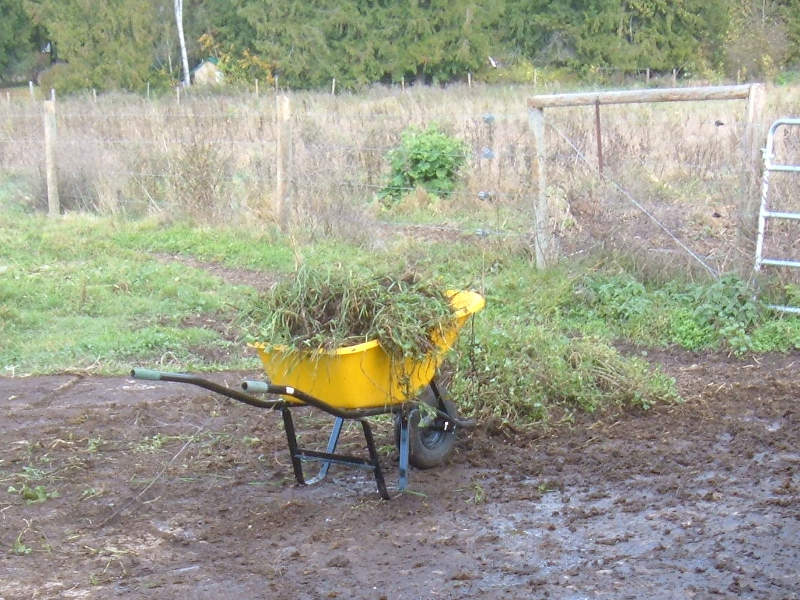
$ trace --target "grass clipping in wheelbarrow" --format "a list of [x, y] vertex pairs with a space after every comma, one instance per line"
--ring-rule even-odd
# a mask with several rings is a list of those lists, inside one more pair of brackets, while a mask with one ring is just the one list
[[442, 289], [411, 276], [393, 277], [389, 275], [358, 275], [336, 271], [322, 271], [301, 267], [294, 276], [284, 281], [259, 298], [258, 304], [248, 315], [253, 325], [248, 329], [255, 339], [271, 346], [283, 346], [300, 351], [323, 352], [376, 339], [387, 353], [396, 357], [421, 359], [432, 350], [431, 333], [452, 321], [453, 311]]

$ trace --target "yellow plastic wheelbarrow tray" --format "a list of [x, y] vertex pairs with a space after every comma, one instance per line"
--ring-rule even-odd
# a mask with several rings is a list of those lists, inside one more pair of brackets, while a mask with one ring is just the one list
[[[422, 360], [396, 360], [386, 353], [377, 340], [373, 340], [327, 352], [304, 352], [264, 343], [250, 344], [257, 350], [268, 378], [273, 383], [298, 389], [334, 407], [345, 409], [359, 409], [385, 407], [403, 403], [413, 399], [433, 378], [448, 351], [455, 342], [459, 331], [471, 315], [485, 307], [485, 299], [474, 291], [447, 291], [454, 313], [452, 321], [446, 326], [430, 333], [435, 350]], [[298, 402], [295, 398], [284, 396], [287, 401]]]

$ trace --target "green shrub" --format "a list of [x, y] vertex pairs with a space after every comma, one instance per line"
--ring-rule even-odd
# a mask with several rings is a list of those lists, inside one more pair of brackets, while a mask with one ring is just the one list
[[430, 193], [439, 196], [449, 194], [454, 190], [458, 173], [465, 163], [467, 156], [467, 148], [465, 143], [440, 131], [435, 125], [430, 125], [427, 130], [408, 129], [403, 133], [401, 145], [387, 153], [391, 169], [387, 184], [378, 195], [384, 203], [392, 204], [408, 192], [418, 187], [422, 187]]
[[773, 320], [768, 321], [757, 328], [751, 333], [752, 349], [756, 352], [762, 352], [777, 351], [784, 352], [800, 349], [800, 318], [793, 316], [788, 316], [783, 319]]
[[695, 312], [689, 307], [681, 306], [670, 311], [669, 320], [669, 340], [689, 350], [694, 351], [714, 346], [716, 338], [716, 331], [710, 324], [701, 322], [695, 318]]
[[652, 309], [652, 300], [648, 297], [644, 286], [626, 273], [613, 276], [595, 277], [588, 277], [582, 286], [578, 288], [578, 293], [582, 295], [586, 304], [594, 310], [598, 315], [612, 320], [627, 321], [646, 314]]
[[715, 282], [698, 290], [697, 307], [694, 312], [694, 317], [702, 327], [718, 330], [719, 338], [725, 341], [735, 352], [740, 354], [753, 349], [751, 339], [748, 332], [756, 324], [761, 306], [754, 298], [754, 294], [749, 285], [735, 275], [725, 275]]

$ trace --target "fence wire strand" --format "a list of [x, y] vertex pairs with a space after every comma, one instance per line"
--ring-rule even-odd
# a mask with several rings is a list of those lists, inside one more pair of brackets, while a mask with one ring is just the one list
[[598, 170], [593, 169], [591, 163], [583, 152], [564, 134], [556, 127], [548, 122], [548, 127], [552, 130], [569, 145], [584, 164], [597, 174], [598, 178], [614, 188], [621, 194], [634, 206], [645, 215], [683, 250], [696, 261], [715, 279], [719, 279], [719, 273], [683, 242], [667, 227], [654, 215], [649, 211], [626, 190], [621, 185]]

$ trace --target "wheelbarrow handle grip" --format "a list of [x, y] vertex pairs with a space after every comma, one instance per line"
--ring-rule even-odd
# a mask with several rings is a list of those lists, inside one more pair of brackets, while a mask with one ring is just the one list
[[247, 380], [240, 383], [243, 390], [254, 393], [269, 393], [269, 388], [270, 384], [266, 382], [254, 380]]
[[155, 380], [157, 381], [162, 379], [162, 377], [165, 373], [156, 370], [141, 368], [133, 368], [130, 373], [132, 377], [136, 379], [151, 380]]

